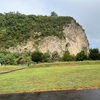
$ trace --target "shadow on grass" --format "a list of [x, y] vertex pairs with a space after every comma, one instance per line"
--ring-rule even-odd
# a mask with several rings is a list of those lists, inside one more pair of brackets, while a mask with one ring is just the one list
[[37, 92], [31, 93], [33, 92], [28, 93], [30, 92], [26, 93], [18, 93], [4, 94], [0, 94], [0, 100], [100, 100], [100, 89], [96, 89], [92, 90], [77, 90], [79, 91], [75, 90], [69, 90], [55, 91], [49, 91], [41, 92]]

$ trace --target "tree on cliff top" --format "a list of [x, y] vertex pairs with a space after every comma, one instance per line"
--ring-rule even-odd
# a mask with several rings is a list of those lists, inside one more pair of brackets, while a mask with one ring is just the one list
[[52, 11], [51, 14], [51, 16], [56, 17], [59, 15], [54, 11]]

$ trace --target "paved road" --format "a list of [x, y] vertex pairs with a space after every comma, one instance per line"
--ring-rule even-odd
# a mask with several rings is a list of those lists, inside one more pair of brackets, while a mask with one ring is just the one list
[[92, 90], [78, 90], [80, 91], [73, 90], [67, 91], [69, 90], [57, 91], [51, 91], [43, 92], [29, 93], [20, 93], [6, 94], [0, 94], [0, 100], [100, 100], [100, 89], [96, 89]]

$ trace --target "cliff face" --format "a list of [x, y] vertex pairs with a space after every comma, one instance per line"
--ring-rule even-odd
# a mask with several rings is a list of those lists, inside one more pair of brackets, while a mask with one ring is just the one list
[[40, 39], [40, 38], [37, 40], [32, 40], [34, 39], [29, 40], [26, 42], [16, 46], [17, 47], [11, 47], [5, 50], [12, 52], [12, 53], [15, 52], [20, 52], [29, 51], [33, 52], [34, 50], [38, 50], [44, 53], [49, 51], [49, 52], [53, 53], [53, 52], [57, 51], [59, 55], [61, 55], [66, 51], [68, 50], [70, 53], [75, 55], [81, 51], [84, 50], [88, 55], [89, 51], [89, 44], [85, 33], [81, 26], [78, 25], [74, 22], [73, 22], [66, 27], [64, 27], [64, 30], [63, 30], [65, 38], [63, 39], [61, 39], [56, 36], [48, 36]]

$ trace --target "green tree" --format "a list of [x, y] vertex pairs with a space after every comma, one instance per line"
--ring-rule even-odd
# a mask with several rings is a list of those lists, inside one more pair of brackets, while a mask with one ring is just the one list
[[28, 66], [32, 63], [31, 56], [29, 52], [24, 52], [26, 53], [21, 53], [18, 58], [16, 54], [17, 59], [16, 57], [17, 63], [18, 64], [22, 64]]
[[1, 66], [3, 64], [5, 64], [5, 55], [2, 53], [0, 53], [0, 62]]
[[63, 55], [62, 60], [65, 61], [73, 61], [74, 59], [74, 55], [72, 55], [68, 52], [70, 51], [66, 51]]
[[56, 12], [54, 11], [52, 11], [51, 14], [52, 17], [57, 17], [58, 16]]
[[42, 62], [50, 62], [50, 54], [47, 52], [43, 54], [42, 58]]
[[82, 52], [77, 53], [76, 58], [77, 61], [80, 61], [87, 60], [87, 56], [84, 51], [80, 51]]
[[90, 58], [92, 60], [100, 60], [100, 53], [98, 48], [93, 48], [95, 49], [90, 49], [89, 59]]
[[60, 57], [57, 51], [54, 51], [52, 54], [52, 61], [57, 61], [61, 58]]
[[14, 54], [8, 53], [5, 57], [5, 64], [12, 65], [14, 64], [14, 59], [15, 59], [13, 55]]
[[34, 51], [31, 56], [32, 61], [36, 62], [37, 63], [42, 62], [43, 57], [43, 53], [39, 51]]

